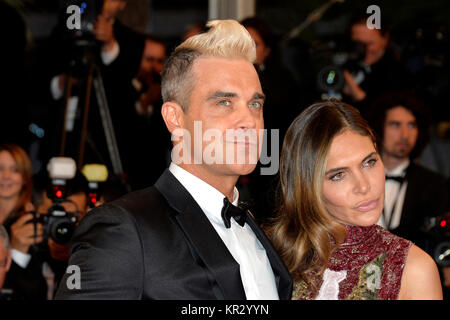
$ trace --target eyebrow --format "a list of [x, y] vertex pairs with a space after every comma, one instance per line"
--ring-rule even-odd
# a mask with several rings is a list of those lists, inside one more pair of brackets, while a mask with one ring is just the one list
[[[324, 174], [326, 175], [348, 169], [348, 167], [338, 167], [340, 168], [334, 168], [329, 170]], [[372, 152], [364, 158], [361, 162], [365, 162], [367, 160], [372, 157], [372, 156], [377, 154], [377, 152]]]
[[208, 97], [208, 100], [211, 100], [219, 98], [232, 98], [237, 97], [237, 94], [233, 92], [229, 92], [217, 91]]
[[[234, 98], [238, 96], [236, 93], [232, 92], [217, 91], [208, 97], [208, 100], [211, 100], [219, 98]], [[257, 93], [254, 93], [251, 99], [252, 100], [265, 100], [266, 96], [264, 94], [256, 92]]]
[[256, 92], [252, 97], [252, 100], [265, 100], [266, 98], [266, 96], [264, 94]]

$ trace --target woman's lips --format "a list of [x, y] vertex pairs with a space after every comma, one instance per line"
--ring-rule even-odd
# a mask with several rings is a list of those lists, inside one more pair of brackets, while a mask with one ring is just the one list
[[364, 212], [370, 211], [376, 208], [378, 204], [379, 199], [375, 199], [375, 200], [366, 201], [361, 203], [355, 207], [355, 210], [359, 211]]

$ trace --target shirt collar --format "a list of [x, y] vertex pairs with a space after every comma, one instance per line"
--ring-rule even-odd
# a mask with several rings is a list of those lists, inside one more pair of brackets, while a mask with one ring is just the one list
[[402, 163], [394, 169], [390, 171], [386, 169], [385, 170], [386, 175], [393, 176], [404, 176], [408, 167], [410, 163], [410, 160], [408, 159], [404, 162]]
[[[208, 216], [212, 218], [216, 221], [222, 222], [221, 211], [223, 207], [223, 200], [226, 196], [204, 181], [172, 162], [169, 167], [169, 170], [191, 195], [203, 211]], [[234, 187], [233, 198], [232, 204], [237, 206], [239, 197], [239, 193], [236, 187]]]

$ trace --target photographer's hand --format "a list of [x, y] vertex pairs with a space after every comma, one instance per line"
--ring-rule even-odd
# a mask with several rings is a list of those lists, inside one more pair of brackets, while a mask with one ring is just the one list
[[365, 99], [366, 97], [366, 92], [359, 87], [354, 78], [350, 73], [348, 70], [344, 70], [345, 85], [343, 89], [343, 92], [347, 95], [351, 96], [355, 101], [359, 102]]
[[37, 223], [36, 228], [36, 235], [35, 232], [35, 228], [33, 223], [27, 223], [34, 218], [32, 213], [27, 213], [22, 216], [14, 223], [11, 226], [11, 248], [15, 249], [24, 253], [28, 253], [29, 247], [34, 244], [39, 243], [43, 241], [43, 227], [41, 223]]
[[97, 19], [96, 23], [95, 23], [93, 31], [95, 38], [103, 43], [103, 50], [107, 52], [113, 49], [117, 42], [114, 35], [113, 27], [113, 23], [110, 18], [109, 20], [104, 14], [100, 14]]
[[68, 261], [70, 256], [70, 248], [71, 244], [60, 244], [49, 238], [48, 241], [48, 245], [50, 250], [50, 254], [53, 259], [63, 261]]

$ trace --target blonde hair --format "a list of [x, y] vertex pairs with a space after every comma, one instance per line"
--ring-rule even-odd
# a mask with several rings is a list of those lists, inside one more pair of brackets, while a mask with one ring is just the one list
[[295, 281], [305, 281], [313, 292], [317, 290], [317, 284], [313, 281], [315, 273], [321, 274], [325, 269], [331, 254], [346, 238], [346, 229], [327, 213], [322, 196], [322, 187], [328, 159], [328, 153], [334, 137], [345, 130], [351, 130], [361, 135], [370, 137], [375, 146], [375, 137], [367, 123], [356, 109], [344, 103], [336, 101], [323, 101], [312, 105], [306, 109], [293, 121], [286, 134], [282, 149], [280, 161], [280, 205], [277, 216], [273, 224], [267, 230], [275, 246]]
[[162, 96], [164, 102], [173, 101], [181, 105], [183, 110], [187, 110], [189, 103], [189, 97], [195, 83], [191, 69], [194, 62], [200, 56], [216, 57], [230, 59], [244, 59], [253, 64], [256, 59], [256, 47], [254, 42], [247, 30], [236, 20], [214, 20], [207, 23], [208, 31], [191, 37], [178, 46], [167, 60], [162, 73]]

